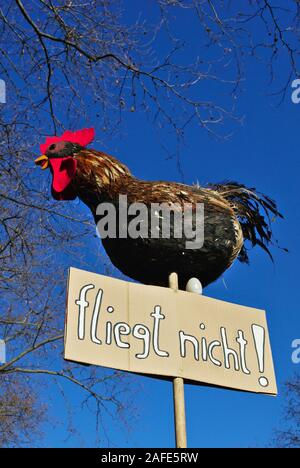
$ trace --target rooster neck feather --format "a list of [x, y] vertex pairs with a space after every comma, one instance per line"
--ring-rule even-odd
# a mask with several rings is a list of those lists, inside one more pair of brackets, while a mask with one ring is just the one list
[[79, 197], [92, 209], [101, 202], [112, 199], [120, 193], [125, 185], [129, 183], [133, 178], [128, 168], [113, 157], [98, 151], [86, 149], [78, 153], [75, 157], [77, 161], [78, 168], [74, 182]]

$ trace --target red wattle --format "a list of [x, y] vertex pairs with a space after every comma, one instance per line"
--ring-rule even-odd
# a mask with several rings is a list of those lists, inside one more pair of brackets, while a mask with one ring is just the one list
[[70, 200], [76, 198], [76, 193], [70, 189], [70, 185], [74, 176], [76, 172], [77, 165], [77, 161], [72, 157], [66, 157], [64, 158], [55, 158], [49, 159], [49, 162], [53, 178], [52, 183], [52, 193], [53, 197], [57, 200]]

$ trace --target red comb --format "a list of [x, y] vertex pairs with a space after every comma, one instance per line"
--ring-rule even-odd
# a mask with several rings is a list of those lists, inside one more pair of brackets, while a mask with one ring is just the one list
[[46, 137], [45, 143], [40, 145], [41, 154], [44, 154], [52, 143], [55, 143], [61, 141], [66, 141], [70, 142], [77, 143], [84, 147], [93, 141], [95, 134], [94, 128], [87, 128], [73, 132], [68, 130], [64, 132], [61, 136]]

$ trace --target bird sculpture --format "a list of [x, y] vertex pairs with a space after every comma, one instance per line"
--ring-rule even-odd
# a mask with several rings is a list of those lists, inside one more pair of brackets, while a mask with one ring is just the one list
[[[275, 202], [268, 197], [239, 183], [229, 182], [208, 185], [204, 187], [164, 181], [145, 181], [134, 177], [126, 166], [113, 157], [103, 152], [86, 148], [94, 140], [94, 129], [90, 128], [72, 132], [67, 130], [60, 136], [47, 137], [45, 142], [40, 147], [42, 155], [34, 161], [43, 169], [49, 168], [52, 174], [52, 195], [55, 200], [72, 200], [78, 197], [90, 208], [97, 225], [106, 216], [98, 205], [111, 204], [118, 214], [120, 210], [120, 196], [126, 197], [127, 204], [142, 204], [150, 210], [151, 205], [163, 204], [165, 208], [163, 216], [156, 209], [155, 216], [162, 219], [170, 210], [170, 231], [169, 236], [162, 235], [160, 225], [156, 225], [156, 236], [149, 227], [141, 231], [139, 235], [119, 235], [120, 220], [113, 236], [102, 236], [102, 243], [113, 264], [125, 275], [144, 284], [167, 286], [169, 273], [177, 272], [180, 289], [185, 289], [187, 283], [191, 277], [198, 278], [204, 287], [218, 279], [232, 264], [237, 257], [241, 262], [248, 263], [248, 255], [245, 243], [262, 248], [271, 256], [268, 244], [272, 243], [271, 218], [282, 217], [278, 210]], [[182, 222], [190, 223], [190, 228], [197, 229], [197, 223], [203, 223], [203, 236], [202, 243], [194, 246], [184, 233], [179, 235], [175, 220], [175, 211]], [[196, 206], [203, 206], [201, 221], [197, 215]], [[187, 214], [184, 210], [185, 205], [193, 208]], [[140, 219], [140, 226], [150, 219]]]

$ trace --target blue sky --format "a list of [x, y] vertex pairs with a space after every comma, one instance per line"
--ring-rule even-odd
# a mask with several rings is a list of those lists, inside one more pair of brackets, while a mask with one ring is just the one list
[[[242, 446], [265, 445], [271, 440], [273, 430], [281, 425], [281, 414], [284, 402], [282, 392], [283, 383], [295, 372], [299, 372], [299, 367], [291, 362], [291, 341], [300, 337], [298, 269], [299, 260], [299, 217], [298, 198], [299, 178], [298, 127], [300, 107], [288, 100], [279, 108], [272, 108], [265, 96], [260, 95], [254, 79], [243, 99], [243, 109], [247, 117], [244, 124], [230, 140], [225, 142], [215, 141], [202, 132], [200, 136], [191, 134], [188, 141], [189, 147], [183, 151], [182, 162], [186, 183], [193, 183], [196, 178], [202, 183], [227, 179], [233, 179], [254, 186], [276, 199], [285, 217], [285, 221], [277, 221], [274, 227], [276, 235], [282, 245], [289, 249], [289, 254], [274, 249], [275, 265], [271, 263], [266, 255], [257, 248], [250, 253], [250, 267], [237, 263], [222, 278], [206, 289], [205, 294], [211, 297], [260, 308], [266, 309], [279, 391], [278, 398], [189, 385], [186, 385], [186, 408], [189, 446]], [[171, 383], [138, 376], [133, 376], [138, 388], [135, 398], [139, 416], [128, 434], [125, 428], [118, 429], [118, 424], [108, 421], [112, 440], [116, 446], [128, 447], [173, 446], [173, 425], [172, 388]], [[128, 125], [128, 136], [113, 145], [111, 152], [124, 161], [138, 178], [180, 180], [174, 160], [165, 160], [160, 146], [153, 137], [153, 130], [139, 118], [132, 118]], [[89, 435], [94, 429], [93, 416], [80, 413], [77, 428], [85, 444], [89, 445]], [[46, 429], [46, 444], [65, 446], [62, 437], [66, 435], [66, 428]], [[76, 446], [80, 440], [75, 438], [66, 443]], [[72, 393], [78, 390], [68, 388]]]
[[[257, 249], [250, 251], [250, 267], [237, 262], [223, 277], [204, 291], [205, 295], [231, 302], [266, 309], [279, 392], [276, 398], [267, 396], [192, 385], [185, 385], [188, 445], [192, 447], [230, 447], [265, 446], [270, 442], [275, 429], [281, 427], [284, 404], [283, 385], [300, 368], [291, 361], [293, 339], [300, 338], [300, 319], [299, 313], [300, 293], [298, 273], [300, 216], [299, 211], [299, 125], [300, 105], [293, 104], [290, 97], [292, 90], [288, 91], [285, 102], [279, 108], [266, 95], [266, 80], [262, 67], [249, 61], [247, 82], [243, 83], [244, 91], [238, 102], [240, 114], [245, 114], [244, 124], [236, 127], [236, 132], [226, 141], [214, 139], [198, 127], [191, 127], [186, 134], [187, 145], [182, 148], [181, 161], [185, 184], [198, 181], [202, 184], [230, 179], [252, 186], [272, 197], [277, 201], [285, 219], [276, 221], [273, 230], [281, 245], [290, 249], [288, 254], [273, 248], [275, 263], [271, 263], [265, 253]], [[132, 380], [135, 391], [133, 395], [137, 416], [128, 422], [129, 429], [104, 414], [104, 420], [109, 440], [102, 433], [101, 446], [136, 447], [174, 447], [172, 386], [170, 382], [133, 375]], [[143, 114], [129, 113], [123, 118], [122, 137], [106, 141], [105, 150], [125, 163], [137, 177], [150, 180], [154, 179], [182, 181], [175, 159], [168, 159], [160, 144], [172, 147], [174, 143], [168, 132], [153, 127]], [[68, 438], [68, 424], [44, 424], [43, 431], [45, 436], [42, 444], [46, 446], [95, 446], [95, 432], [94, 415], [77, 407], [81, 391], [68, 384], [61, 383], [74, 408], [74, 424], [78, 434]], [[51, 392], [50, 415], [60, 419], [63, 414], [67, 420], [64, 400], [55, 387], [50, 387], [44, 394], [46, 400]], [[96, 243], [86, 245], [86, 255], [91, 259]], [[191, 25], [184, 24], [184, 33], [188, 39], [193, 32]], [[78, 266], [74, 255], [71, 266]], [[101, 149], [100, 145], [95, 144], [94, 148]]]

